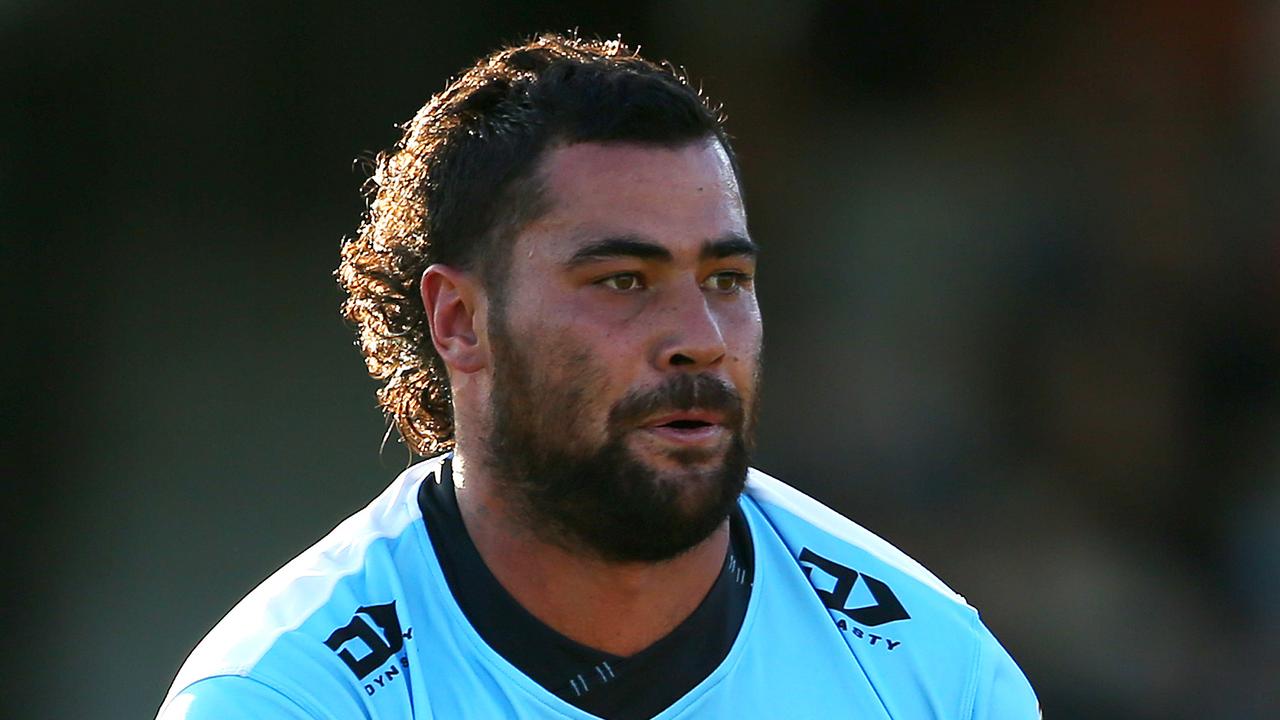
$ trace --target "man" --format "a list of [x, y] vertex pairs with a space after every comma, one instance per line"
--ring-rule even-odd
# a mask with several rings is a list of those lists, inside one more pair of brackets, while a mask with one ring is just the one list
[[782, 483], [747, 467], [758, 401], [762, 325], [754, 288], [757, 247], [748, 232], [735, 159], [717, 113], [668, 66], [653, 65], [619, 44], [546, 36], [483, 59], [421, 109], [394, 150], [379, 159], [367, 221], [344, 250], [339, 275], [371, 374], [385, 382], [378, 396], [408, 445], [430, 459], [408, 469], [381, 496], [246, 597], [192, 653], [161, 708], [160, 718], [691, 718], [696, 717], [1035, 718], [1037, 703], [1022, 673], [958, 595], [889, 544]]

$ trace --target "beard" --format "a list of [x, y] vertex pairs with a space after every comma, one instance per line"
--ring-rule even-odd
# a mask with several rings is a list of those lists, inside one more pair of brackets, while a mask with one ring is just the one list
[[[500, 485], [509, 491], [526, 524], [543, 539], [573, 552], [585, 552], [608, 562], [657, 562], [674, 558], [708, 538], [727, 519], [744, 487], [755, 421], [753, 409], [746, 409], [740, 396], [725, 380], [710, 374], [677, 373], [658, 386], [630, 393], [610, 407], [603, 441], [585, 439], [598, 436], [598, 422], [585, 411], [604, 394], [604, 374], [585, 351], [566, 355], [564, 344], [555, 345], [555, 352], [524, 352], [513, 343], [501, 317], [490, 323], [494, 368], [490, 429], [486, 458]], [[729, 431], [727, 447], [674, 449], [666, 453], [665, 471], [646, 463], [628, 447], [628, 434], [641, 431], [641, 423], [657, 414], [698, 408], [720, 412]], [[552, 358], [537, 365], [534, 358]]]

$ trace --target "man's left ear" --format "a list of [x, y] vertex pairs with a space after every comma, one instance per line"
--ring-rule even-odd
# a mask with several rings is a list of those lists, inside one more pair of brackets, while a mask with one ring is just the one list
[[420, 292], [431, 330], [431, 339], [437, 352], [451, 372], [475, 373], [488, 365], [488, 353], [484, 330], [484, 309], [483, 293], [477, 280], [473, 275], [457, 268], [442, 264], [432, 264], [424, 273], [421, 281]]

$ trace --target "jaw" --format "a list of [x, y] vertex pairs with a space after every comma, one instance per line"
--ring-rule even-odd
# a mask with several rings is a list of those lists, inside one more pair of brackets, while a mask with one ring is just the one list
[[507, 487], [524, 515], [523, 524], [545, 541], [571, 552], [591, 554], [610, 562], [654, 562], [670, 559], [701, 542], [724, 521], [741, 492], [746, 470], [745, 448], [736, 434], [726, 433], [726, 440], [705, 446], [672, 444], [633, 428], [602, 442], [580, 441], [577, 454], [562, 446], [559, 453], [522, 454], [531, 463], [511, 468], [505, 475], [514, 482]]

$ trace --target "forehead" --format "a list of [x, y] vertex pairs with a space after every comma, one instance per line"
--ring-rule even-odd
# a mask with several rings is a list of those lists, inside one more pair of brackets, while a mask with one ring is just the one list
[[674, 147], [625, 143], [579, 143], [552, 147], [539, 164], [539, 174], [547, 210], [521, 233], [521, 239], [536, 244], [523, 250], [535, 252], [572, 251], [572, 246], [610, 236], [641, 238], [664, 245], [676, 252], [687, 242], [697, 249], [707, 240], [731, 234], [747, 236], [745, 212], [731, 162], [718, 140], [709, 138]]

